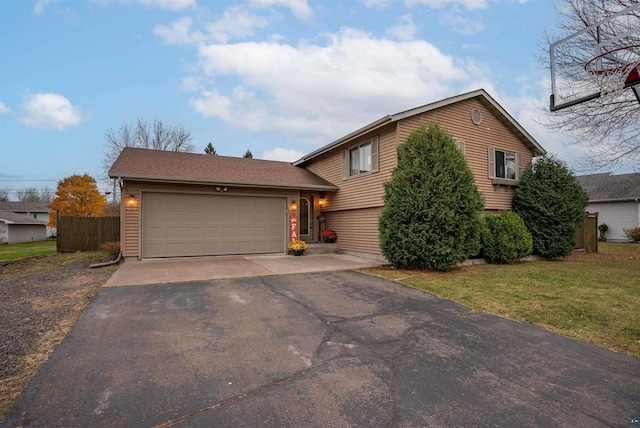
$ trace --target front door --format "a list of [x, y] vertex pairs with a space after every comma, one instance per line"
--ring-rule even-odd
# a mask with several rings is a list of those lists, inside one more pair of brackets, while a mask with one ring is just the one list
[[307, 242], [312, 242], [314, 237], [313, 230], [313, 196], [307, 195], [308, 196], [301, 197], [299, 202], [299, 231], [300, 239]]

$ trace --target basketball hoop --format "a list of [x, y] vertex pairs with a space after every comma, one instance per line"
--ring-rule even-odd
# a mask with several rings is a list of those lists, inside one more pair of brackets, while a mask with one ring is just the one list
[[625, 87], [626, 83], [640, 79], [640, 55], [635, 49], [640, 48], [640, 45], [636, 44], [613, 49], [596, 56], [587, 62], [584, 67], [587, 72], [593, 77], [600, 90], [601, 97], [609, 97], [614, 98], [622, 94]]

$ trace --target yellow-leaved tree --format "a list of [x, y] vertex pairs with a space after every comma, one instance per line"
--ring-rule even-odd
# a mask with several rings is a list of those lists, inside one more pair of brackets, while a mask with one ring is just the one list
[[49, 206], [49, 226], [57, 227], [57, 215], [64, 216], [80, 216], [87, 217], [100, 216], [107, 205], [106, 197], [98, 190], [96, 180], [88, 174], [82, 175], [73, 175], [58, 182], [55, 197]]

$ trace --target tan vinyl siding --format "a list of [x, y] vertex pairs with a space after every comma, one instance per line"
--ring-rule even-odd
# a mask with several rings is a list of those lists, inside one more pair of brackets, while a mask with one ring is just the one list
[[[511, 203], [515, 188], [502, 185], [494, 186], [488, 175], [488, 148], [492, 148], [514, 152], [522, 155], [522, 166], [525, 170], [531, 165], [532, 152], [499, 119], [500, 115], [495, 114], [487, 107], [477, 99], [470, 99], [398, 121], [398, 139], [399, 143], [406, 140], [411, 131], [423, 124], [430, 122], [437, 122], [446, 130], [453, 135], [454, 139], [465, 143], [465, 156], [470, 167], [474, 174], [475, 182], [485, 199], [485, 206], [486, 210], [503, 209], [511, 209]], [[482, 115], [482, 122], [477, 126], [471, 120], [471, 109], [478, 109]]]
[[[379, 207], [383, 205], [383, 182], [391, 178], [391, 171], [396, 164], [396, 127], [394, 123], [382, 129], [363, 136], [352, 143], [331, 151], [315, 159], [305, 166], [309, 170], [329, 181], [341, 189], [336, 193], [327, 193], [327, 202], [325, 211], [333, 211], [358, 208]], [[378, 171], [344, 179], [342, 173], [343, 152], [378, 136]]]
[[[298, 191], [292, 190], [280, 190], [253, 188], [242, 188], [228, 187], [226, 192], [221, 193], [216, 191], [215, 186], [197, 185], [185, 185], [145, 182], [125, 181], [122, 193], [124, 200], [128, 194], [134, 194], [138, 202], [138, 207], [134, 208], [124, 207], [124, 219], [122, 227], [122, 235], [124, 242], [121, 242], [121, 247], [124, 249], [123, 256], [141, 258], [140, 249], [140, 213], [142, 197], [141, 196], [143, 192], [161, 192], [220, 195], [255, 196], [265, 196], [286, 197], [287, 201], [298, 200], [299, 195]], [[287, 223], [287, 232], [289, 227]]]
[[124, 202], [129, 195], [133, 195], [138, 202], [138, 207], [128, 207], [124, 203], [124, 222], [122, 226], [121, 237], [121, 246], [124, 257], [138, 257], [139, 251], [139, 242], [138, 238], [139, 234], [139, 210], [140, 192], [129, 187], [130, 186], [124, 186], [122, 193], [122, 199]]
[[377, 254], [381, 254], [378, 238], [378, 219], [381, 208], [354, 209], [353, 210], [329, 212], [325, 213], [326, 221], [326, 227], [334, 230], [338, 236], [338, 246], [339, 250], [343, 250], [363, 252]]

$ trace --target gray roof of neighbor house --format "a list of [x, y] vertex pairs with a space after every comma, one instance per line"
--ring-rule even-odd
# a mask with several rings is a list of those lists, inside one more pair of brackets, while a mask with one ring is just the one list
[[502, 122], [515, 133], [523, 143], [531, 148], [535, 156], [543, 155], [547, 153], [542, 146], [503, 108], [483, 89], [479, 89], [474, 91], [447, 98], [439, 101], [384, 117], [361, 128], [301, 158], [293, 163], [295, 165], [300, 165], [318, 156], [344, 144], [346, 144], [366, 133], [400, 120], [416, 115], [420, 114], [472, 98], [477, 98], [491, 111], [497, 114], [497, 118], [503, 118]]
[[607, 201], [611, 202], [620, 201], [631, 201], [636, 200], [640, 201], [640, 173], [635, 173], [616, 175], [609, 172], [605, 173], [580, 176], [576, 177], [589, 196], [589, 202], [602, 202]]
[[127, 147], [120, 154], [109, 171], [109, 177], [141, 181], [157, 181], [175, 183], [208, 184], [229, 186], [316, 190], [323, 191], [337, 191], [338, 188], [326, 180], [305, 169], [286, 162], [179, 152], [162, 151]]
[[38, 225], [46, 226], [47, 222], [43, 220], [35, 219], [21, 214], [17, 214], [13, 212], [7, 211], [0, 211], [0, 221], [10, 224]]
[[35, 202], [22, 202], [0, 201], [0, 211], [24, 212], [39, 213], [47, 213], [49, 210], [47, 203]]

